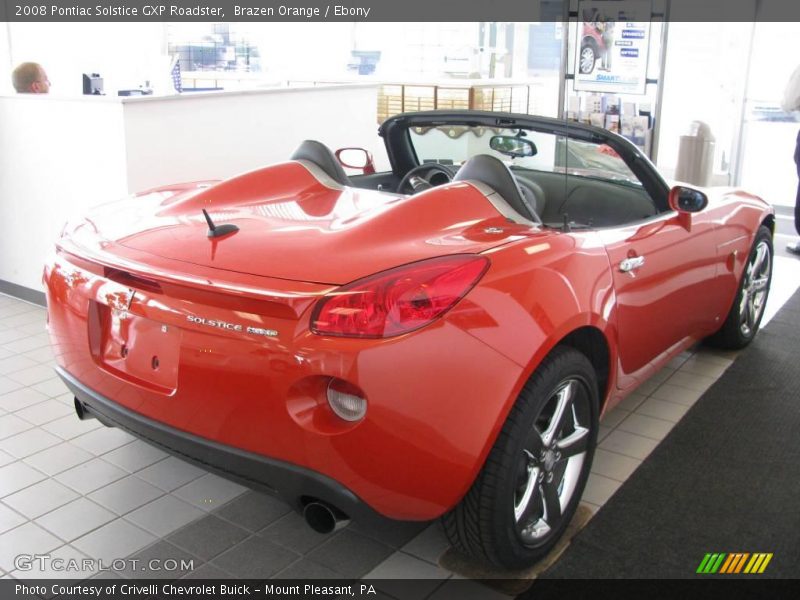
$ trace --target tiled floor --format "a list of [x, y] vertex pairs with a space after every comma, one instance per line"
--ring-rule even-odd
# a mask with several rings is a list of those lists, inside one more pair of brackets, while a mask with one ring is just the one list
[[[237, 577], [420, 579], [418, 597], [447, 598], [452, 585], [465, 585], [459, 577], [439, 567], [438, 559], [448, 546], [438, 524], [389, 525], [377, 531], [354, 523], [330, 536], [316, 534], [282, 502], [263, 496], [174, 458], [118, 430], [105, 428], [96, 420], [79, 421], [73, 413], [72, 398], [54, 374], [42, 308], [0, 294], [0, 575], [7, 577], [55, 576], [49, 570], [15, 571], [15, 555], [49, 553], [52, 557], [103, 559], [105, 567], [118, 558], [191, 560], [193, 568], [179, 568], [170, 575], [192, 578]], [[583, 500], [593, 511], [605, 503], [734, 359], [736, 354], [700, 348], [681, 354], [605, 417], [601, 426], [599, 446]], [[778, 256], [767, 318], [771, 317], [800, 284], [800, 260]], [[129, 568], [99, 575], [129, 577], [164, 576], [162, 571], [134, 571]], [[475, 587], [475, 598], [505, 597], [484, 587]], [[93, 573], [83, 572], [57, 574], [83, 578]]]

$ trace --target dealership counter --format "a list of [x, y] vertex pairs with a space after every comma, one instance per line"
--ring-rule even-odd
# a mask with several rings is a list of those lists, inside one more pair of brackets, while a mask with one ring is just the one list
[[357, 84], [280, 88], [160, 96], [118, 97], [114, 96], [0, 95], [0, 290], [41, 300], [41, 267], [67, 217], [101, 203], [156, 186], [175, 182], [223, 178], [287, 158], [303, 139], [318, 139], [331, 147], [363, 146], [380, 155], [376, 116], [377, 86]]

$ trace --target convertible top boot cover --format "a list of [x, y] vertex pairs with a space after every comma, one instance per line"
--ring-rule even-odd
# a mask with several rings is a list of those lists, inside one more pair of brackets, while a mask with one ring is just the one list
[[[73, 247], [72, 253], [133, 272], [146, 272], [157, 266], [176, 275], [201, 270], [204, 278], [217, 278], [225, 272], [329, 284], [343, 284], [403, 264], [447, 254], [479, 253], [507, 242], [516, 232], [478, 189], [465, 183], [445, 185], [411, 197], [350, 187], [334, 189], [317, 179], [317, 175], [301, 162], [289, 161], [247, 173], [214, 185], [194, 184], [158, 190], [96, 208], [88, 215], [92, 225], [79, 219], [67, 227], [68, 239], [61, 243]], [[215, 222], [236, 224], [238, 231], [223, 238], [208, 238], [204, 209]], [[495, 226], [504, 227], [501, 234], [486, 235], [484, 229]]]

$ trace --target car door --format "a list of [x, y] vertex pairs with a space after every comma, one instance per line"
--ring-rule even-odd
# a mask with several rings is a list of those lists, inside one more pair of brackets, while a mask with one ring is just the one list
[[650, 375], [653, 362], [690, 336], [699, 336], [713, 328], [721, 302], [715, 281], [718, 275], [717, 238], [716, 223], [709, 211], [677, 212], [669, 206], [667, 185], [644, 156], [616, 138], [601, 136], [591, 140], [570, 139], [564, 156], [568, 169], [565, 201], [559, 211], [580, 223], [596, 226], [608, 254], [616, 295], [615, 309], [620, 370], [617, 380], [620, 387], [625, 388]]
[[599, 231], [609, 258], [616, 294], [618, 349], [621, 372], [618, 379], [621, 387], [628, 387], [629, 379], [667, 351], [690, 336], [699, 335], [718, 319], [719, 302], [712, 284], [717, 274], [717, 243], [714, 220], [706, 213], [683, 215], [670, 211], [644, 221]]

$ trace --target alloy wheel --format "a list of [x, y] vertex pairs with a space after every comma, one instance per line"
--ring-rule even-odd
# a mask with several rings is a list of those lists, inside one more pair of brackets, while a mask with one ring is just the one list
[[762, 240], [758, 244], [747, 265], [739, 309], [740, 323], [740, 330], [743, 336], [748, 337], [752, 335], [762, 315], [766, 301], [771, 270], [771, 253], [769, 245], [766, 241]]
[[593, 49], [589, 46], [587, 46], [582, 49], [580, 57], [580, 72], [585, 74], [589, 73], [593, 70], [596, 58]]
[[517, 533], [525, 545], [538, 546], [545, 542], [551, 533], [559, 530], [567, 507], [575, 493], [587, 454], [590, 437], [591, 417], [590, 396], [584, 382], [577, 378], [568, 378], [560, 383], [545, 404], [525, 442], [519, 465], [514, 496], [514, 515]]

